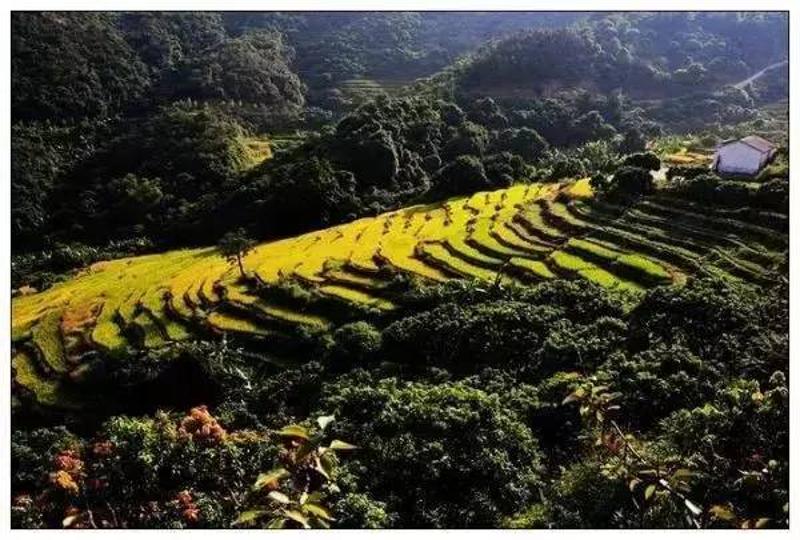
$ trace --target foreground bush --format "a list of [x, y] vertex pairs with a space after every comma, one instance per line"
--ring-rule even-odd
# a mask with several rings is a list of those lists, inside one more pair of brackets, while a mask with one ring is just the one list
[[12, 510], [12, 523], [18, 527], [72, 527], [85, 528], [108, 527], [145, 527], [166, 528], [195, 526], [212, 527], [227, 527], [242, 504], [241, 498], [259, 472], [271, 466], [278, 451], [262, 434], [246, 431], [228, 433], [204, 407], [197, 407], [183, 418], [160, 413], [150, 418], [113, 417], [93, 439], [85, 441], [58, 431], [42, 430], [29, 436], [17, 433], [11, 459], [27, 474], [17, 476], [11, 481], [16, 495]]
[[503, 517], [519, 510], [539, 497], [536, 490], [541, 481], [541, 457], [536, 440], [529, 429], [498, 397], [459, 383], [438, 384], [406, 383], [393, 379], [373, 381], [365, 374], [357, 374], [328, 385], [321, 403], [323, 408], [334, 412], [340, 420], [334, 428], [336, 434], [362, 448], [345, 466], [355, 484], [386, 505], [387, 512], [397, 514], [396, 527], [496, 527]]

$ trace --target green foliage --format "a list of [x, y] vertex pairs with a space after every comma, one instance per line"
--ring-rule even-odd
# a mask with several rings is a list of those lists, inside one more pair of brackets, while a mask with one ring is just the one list
[[11, 173], [13, 180], [11, 184], [11, 224], [16, 244], [37, 248], [43, 245], [43, 234], [50, 231], [50, 198], [58, 186], [59, 178], [96, 150], [96, 146], [107, 134], [109, 127], [107, 123], [93, 123], [85, 121], [69, 127], [54, 126], [48, 123], [16, 123], [12, 126], [11, 139], [12, 148]]
[[[587, 65], [591, 64], [591, 45], [586, 36], [573, 30], [551, 30], [547, 29], [523, 33], [502, 41], [484, 51], [470, 66], [464, 77], [464, 84], [468, 87], [501, 84], [510, 79], [517, 81], [517, 83], [543, 85], [550, 81], [557, 80], [565, 84], [576, 83], [582, 79]], [[520, 81], [519, 76], [524, 76], [524, 80]]]
[[784, 214], [788, 214], [788, 181], [784, 178], [771, 179], [757, 187], [735, 180], [724, 180], [708, 172], [697, 174], [693, 170], [684, 176], [688, 181], [676, 186], [676, 191], [686, 197], [707, 204], [716, 204], [736, 208], [754, 207]]
[[427, 192], [431, 186], [427, 169], [434, 170], [442, 163], [438, 155], [442, 124], [437, 108], [427, 99], [379, 99], [363, 106], [340, 121], [333, 130], [327, 130], [286, 155], [270, 161], [254, 172], [252, 180], [242, 184], [227, 203], [252, 229], [269, 233], [292, 233], [386, 211]]
[[720, 202], [724, 201], [736, 205], [740, 205], [744, 202], [742, 198], [747, 196], [747, 190], [736, 184], [731, 183], [727, 183], [715, 175], [708, 173], [696, 176], [688, 183], [683, 187], [682, 191], [694, 200], [709, 203], [715, 200]]
[[640, 153], [627, 156], [623, 161], [623, 166], [639, 167], [640, 168], [651, 171], [658, 171], [661, 167], [661, 162], [658, 156], [651, 152]]
[[362, 494], [348, 493], [337, 502], [335, 509], [335, 514], [337, 517], [337, 526], [342, 528], [351, 529], [378, 529], [389, 528], [392, 524], [391, 518], [386, 511], [386, 504], [372, 500], [369, 496]]
[[527, 127], [536, 131], [552, 146], [562, 148], [579, 146], [594, 141], [603, 141], [613, 144], [615, 151], [622, 141], [624, 149], [636, 142], [629, 140], [625, 143], [625, 134], [621, 138], [618, 133], [637, 132], [641, 137], [658, 134], [660, 127], [642, 117], [641, 110], [631, 107], [630, 102], [617, 92], [609, 95], [594, 94], [582, 89], [571, 92], [559, 93], [552, 97], [513, 103], [514, 110], [509, 114], [510, 123], [515, 127]]
[[[679, 266], [697, 252], [699, 276], [680, 286], [659, 286], [629, 297], [580, 280], [554, 280], [521, 288], [510, 278], [492, 286], [458, 280], [435, 286], [393, 281], [388, 269], [360, 278], [359, 287], [381, 286], [399, 308], [379, 313], [347, 306], [289, 278], [276, 285], [253, 284], [252, 294], [308, 319], [321, 312], [331, 328], [291, 331], [270, 318], [260, 339], [217, 337], [203, 319], [172, 312], [150, 319], [143, 305], [134, 309], [155, 336], [185, 324], [208, 341], [166, 342], [159, 350], [110, 356], [88, 349], [84, 331], [66, 336], [60, 384], [98, 398], [69, 413], [32, 409], [14, 388], [11, 452], [11, 523], [18, 528], [96, 527], [101, 528], [230, 527], [231, 523], [307, 527], [599, 527], [787, 527], [789, 482], [788, 283], [754, 287], [733, 280], [756, 261], [771, 273], [788, 272], [788, 258], [766, 246], [702, 244], [731, 216], [767, 241], [788, 215], [788, 156], [782, 153], [755, 184], [719, 179], [703, 168], [672, 167], [666, 174], [674, 191], [638, 206], [602, 231], [635, 244], [583, 249], [656, 283], [684, 274]], [[220, 254], [239, 264], [253, 243], [247, 238], [286, 236], [421, 202], [527, 181], [592, 176], [591, 186], [606, 200], [595, 206], [557, 194], [542, 221], [547, 230], [584, 226], [651, 192], [659, 153], [710, 147], [726, 137], [756, 132], [780, 141], [786, 125], [785, 104], [756, 109], [785, 96], [789, 71], [780, 65], [742, 89], [732, 85], [787, 54], [788, 18], [780, 13], [485, 14], [451, 13], [52, 13], [12, 15], [12, 286], [47, 287], [63, 274], [98, 261], [167, 246], [207, 245], [222, 237]], [[672, 205], [690, 207], [669, 237], [687, 257], [661, 247], [658, 231], [626, 232], [671, 215]], [[30, 376], [43, 377], [50, 344], [33, 336], [15, 341], [15, 353], [30, 359]], [[270, 141], [272, 157], [255, 166], [249, 140]], [[727, 279], [698, 277], [722, 268], [715, 258], [730, 257]], [[660, 266], [636, 254], [640, 244], [669, 260]], [[187, 309], [206, 314], [205, 288]], [[348, 89], [351, 79], [368, 89], [363, 102]], [[688, 130], [695, 136], [657, 139], [667, 132]], [[561, 261], [583, 264], [566, 245]], [[493, 273], [497, 260], [485, 254], [479, 260]], [[341, 465], [334, 456], [359, 445]], [[491, 37], [500, 38], [452, 64]], [[189, 414], [151, 413], [166, 406]], [[103, 327], [117, 332], [117, 315]]]
[[617, 150], [613, 141], [603, 140], [595, 140], [584, 144], [578, 147], [572, 148], [568, 151], [571, 156], [582, 161], [585, 165], [586, 173], [592, 173], [599, 172], [611, 173], [618, 167], [619, 153], [623, 149]]
[[[356, 191], [357, 185], [351, 172], [335, 169], [330, 161], [313, 157], [307, 160], [279, 166], [271, 170], [267, 190], [270, 197], [270, 213], [265, 219], [263, 205], [251, 209], [257, 213], [257, 228], [270, 232], [296, 232], [300, 227], [332, 225], [345, 219], [354, 217], [363, 204]], [[260, 185], [248, 185], [234, 198], [230, 206], [238, 206], [234, 204], [241, 199], [250, 198], [254, 190], [260, 190]]]
[[[455, 304], [445, 304], [428, 312], [423, 312], [394, 323], [387, 328], [384, 334], [386, 352], [392, 358], [422, 366], [433, 365], [445, 366], [453, 370], [472, 370], [481, 365], [503, 366], [520, 368], [526, 366], [532, 370], [537, 363], [535, 355], [550, 327], [561, 314], [557, 308], [546, 306], [534, 306], [519, 302], [494, 301], [481, 304], [462, 306]], [[415, 343], [419, 351], [410, 359], [407, 355]]]
[[619, 168], [611, 178], [595, 177], [592, 183], [592, 187], [600, 193], [610, 199], [615, 201], [632, 202], [654, 191], [654, 187], [653, 178], [649, 170], [636, 166], [632, 166], [626, 165]]
[[513, 529], [537, 529], [546, 528], [550, 518], [546, 506], [542, 504], [535, 504], [529, 508], [511, 517], [505, 519], [502, 524], [502, 528]]
[[758, 117], [752, 98], [743, 90], [727, 86], [720, 90], [711, 90], [673, 97], [654, 104], [647, 109], [647, 116], [653, 120], [676, 132], [698, 131], [705, 129], [712, 123], [719, 123], [728, 125], [751, 121]]
[[239, 268], [241, 277], [245, 277], [245, 271], [242, 262], [242, 258], [246, 256], [256, 245], [256, 241], [248, 237], [244, 228], [239, 230], [228, 232], [219, 240], [217, 248], [221, 256], [230, 262], [236, 262]]
[[444, 102], [440, 105], [441, 117], [447, 126], [454, 127], [462, 126], [466, 120], [466, 115], [462, 109], [457, 104], [448, 102]]
[[367, 365], [381, 348], [382, 344], [382, 333], [372, 325], [364, 321], [359, 321], [341, 326], [333, 333], [334, 345], [332, 353], [333, 358], [344, 365]]
[[175, 91], [175, 98], [215, 102], [237, 102], [240, 107], [258, 107], [266, 116], [256, 123], [256, 128], [270, 129], [269, 120], [297, 115], [304, 102], [302, 83], [290, 68], [291, 55], [278, 32], [256, 31], [224, 41], [187, 63]]
[[704, 362], [689, 350], [679, 345], [660, 344], [629, 357], [605, 356], [609, 360], [599, 368], [600, 376], [621, 393], [619, 404], [627, 411], [637, 410], [642, 412], [636, 417], [636, 425], [650, 427], [654, 422], [683, 407], [690, 407], [694, 404], [703, 402], [713, 396], [716, 385], [724, 378], [715, 366]]
[[61, 425], [51, 428], [41, 428], [28, 431], [15, 431], [11, 445], [11, 459], [13, 472], [11, 479], [12, 489], [16, 492], [29, 492], [34, 489], [41, 480], [50, 470], [51, 463], [56, 454], [63, 450], [76, 448], [80, 442], [78, 438]]
[[334, 416], [322, 416], [317, 418], [318, 428], [314, 433], [300, 425], [286, 426], [274, 434], [282, 441], [283, 448], [279, 456], [280, 466], [258, 476], [253, 487], [253, 498], [263, 499], [261, 504], [240, 514], [234, 525], [249, 525], [266, 522], [268, 528], [329, 528], [335, 520], [331, 512], [324, 504], [326, 494], [339, 492], [335, 483], [338, 461], [337, 452], [355, 450], [355, 446], [337, 439], [322, 444], [327, 439], [326, 430], [334, 420]]
[[528, 162], [533, 162], [540, 158], [548, 147], [548, 143], [535, 131], [529, 128], [522, 128], [518, 129], [513, 128], [501, 131], [495, 144], [500, 151], [507, 151], [520, 156]]
[[109, 197], [113, 202], [112, 210], [115, 215], [126, 221], [133, 222], [139, 222], [148, 219], [148, 214], [158, 207], [163, 198], [160, 179], [141, 178], [128, 172], [124, 177], [112, 179], [108, 184], [107, 188]]
[[[766, 14], [710, 14], [692, 17], [662, 13], [600, 15], [572, 28], [552, 30], [542, 29], [514, 34], [483, 48], [461, 76], [460, 84], [469, 90], [484, 90], [512, 83], [542, 93], [554, 87], [576, 87], [591, 82], [605, 91], [618, 88], [638, 96], [669, 96], [740, 80], [770, 63], [784, 58], [787, 50], [785, 17]], [[738, 40], [741, 35], [748, 35], [744, 41]]]
[[470, 121], [466, 121], [455, 128], [449, 128], [447, 140], [442, 149], [442, 153], [445, 159], [453, 159], [463, 155], [468, 155], [481, 156], [486, 152], [489, 142], [489, 135], [487, 129], [481, 125]]
[[436, 192], [443, 196], [461, 195], [471, 193], [485, 189], [489, 187], [489, 180], [481, 162], [476, 156], [462, 155], [457, 157], [454, 161], [442, 168], [433, 180]]
[[227, 38], [222, 17], [219, 13], [203, 12], [140, 12], [124, 12], [117, 20], [126, 40], [139, 55], [143, 62], [148, 66], [158, 79], [165, 78], [172, 72], [210, 48], [216, 47]]
[[610, 317], [602, 317], [588, 324], [576, 324], [567, 319], [562, 319], [552, 325], [546, 339], [541, 345], [540, 356], [550, 369], [557, 369], [561, 370], [578, 369], [585, 372], [597, 368], [599, 358], [615, 358], [617, 352], [624, 348], [627, 335], [627, 327], [623, 321]]
[[468, 115], [470, 120], [478, 124], [483, 125], [492, 130], [497, 130], [505, 128], [508, 124], [508, 120], [505, 116], [497, 103], [490, 97], [484, 97], [476, 100], [471, 104]]
[[521, 180], [526, 180], [531, 178], [535, 172], [533, 168], [527, 165], [522, 158], [518, 155], [507, 152], [503, 152], [486, 156], [482, 162], [487, 177], [494, 188], [510, 187]]
[[[785, 288], [753, 290], [723, 281], [691, 280], [684, 288], [656, 287], [629, 311], [612, 294], [583, 282], [555, 280], [532, 288], [489, 288], [457, 282], [415, 292], [414, 308], [390, 321], [348, 324], [334, 331], [312, 354], [321, 361], [281, 370], [264, 370], [264, 356], [239, 349], [186, 344], [151, 359], [153, 373], [145, 374], [147, 362], [129, 359], [108, 366], [109, 371], [129, 370], [94, 384], [134, 384], [138, 377], [153, 381], [172, 362], [192, 356], [221, 387], [216, 418], [198, 407], [182, 420], [167, 415], [113, 417], [88, 441], [59, 429], [17, 431], [13, 437], [13, 523], [26, 527], [86, 524], [84, 494], [98, 526], [180, 527], [189, 526], [227, 527], [238, 518], [266, 525], [275, 515], [301, 527], [319, 517], [307, 504], [321, 506], [323, 522], [339, 527], [678, 527], [785, 526], [788, 485], [788, 393], [784, 374], [788, 357], [788, 299]], [[280, 478], [278, 486], [246, 496], [259, 472], [292, 469], [295, 456], [316, 434], [303, 419], [319, 415], [320, 410], [337, 415], [327, 434], [307, 448], [340, 448], [327, 440], [347, 441], [360, 447], [335, 472], [340, 491], [302, 487], [315, 473], [296, 485]], [[277, 433], [285, 450], [283, 454], [257, 431], [289, 424]], [[55, 456], [63, 464], [79, 458], [85, 476], [52, 466]], [[47, 497], [38, 502], [25, 495], [48, 488]], [[64, 497], [80, 511], [65, 517]], [[110, 501], [117, 517], [101, 509], [100, 500]], [[137, 510], [145, 503], [154, 505], [145, 517]], [[268, 476], [261, 476], [260, 486], [272, 485]]]
[[647, 146], [647, 141], [646, 136], [639, 127], [629, 126], [624, 130], [623, 139], [620, 145], [620, 151], [623, 153], [639, 152], [644, 151]]
[[71, 173], [69, 180], [58, 192], [53, 226], [64, 226], [59, 234], [73, 234], [96, 241], [147, 233], [164, 240], [190, 240], [197, 234], [215, 230], [207, 219], [220, 205], [223, 198], [238, 181], [239, 175], [248, 162], [247, 150], [242, 140], [242, 128], [232, 120], [212, 110], [177, 105], [167, 108], [143, 122], [131, 123], [91, 158]]
[[232, 388], [228, 388], [228, 398], [220, 413], [221, 415], [229, 418], [237, 427], [259, 429], [296, 422], [298, 418], [305, 418], [310, 412], [318, 401], [321, 387], [328, 374], [319, 362], [311, 361], [296, 367], [289, 367], [255, 384], [250, 388]]
[[573, 463], [560, 477], [553, 489], [554, 499], [550, 503], [555, 520], [564, 527], [599, 528], [612, 528], [621, 525], [617, 520], [619, 510], [630, 508], [630, 500], [625, 484], [607, 477], [603, 472], [602, 464], [595, 461]]
[[[633, 338], [642, 348], [660, 343], [680, 343], [712, 365], [711, 369], [719, 370], [723, 373], [739, 373], [748, 372], [766, 377], [781, 364], [780, 358], [758, 352], [766, 341], [775, 340], [782, 331], [780, 316], [771, 321], [767, 305], [760, 300], [756, 291], [748, 287], [711, 279], [694, 279], [681, 289], [659, 288], [653, 289], [631, 313], [631, 330]], [[773, 309], [779, 309], [780, 304], [776, 304]]]
[[[783, 372], [775, 372], [762, 388], [756, 381], [736, 380], [723, 388], [716, 399], [700, 407], [678, 411], [663, 421], [661, 427], [668, 450], [683, 455], [698, 473], [697, 485], [702, 486], [702, 495], [713, 505], [705, 519], [708, 526], [753, 528], [766, 526], [785, 527], [787, 522], [788, 477], [785, 473], [789, 458], [787, 428], [783, 415], [788, 407], [788, 390]], [[700, 440], [708, 441], [705, 447], [695, 445], [689, 441]]]
[[150, 82], [146, 66], [136, 55], [116, 26], [115, 15], [109, 13], [47, 12], [20, 12], [13, 16], [12, 49], [12, 107], [14, 120], [67, 119], [78, 120], [85, 117], [104, 118], [119, 113], [142, 97]]
[[487, 13], [480, 16], [470, 13], [376, 13], [372, 12], [308, 13], [268, 13], [225, 13], [226, 26], [233, 35], [266, 28], [282, 32], [297, 52], [296, 69], [310, 87], [311, 98], [316, 104], [334, 105], [336, 85], [343, 80], [363, 77], [411, 80], [432, 74], [444, 68], [457, 57], [480, 45], [487, 39], [524, 28], [562, 25], [578, 19], [578, 15], [567, 13], [518, 13], [513, 18], [501, 13]]
[[585, 176], [588, 172], [586, 167], [587, 163], [582, 159], [574, 157], [567, 153], [557, 150], [551, 150], [546, 157], [541, 166], [546, 167], [545, 171], [550, 171], [547, 175], [547, 179], [552, 180], [559, 180], [580, 178]]
[[531, 432], [498, 398], [462, 384], [439, 384], [403, 383], [395, 379], [368, 380], [365, 374], [342, 379], [327, 387], [321, 406], [331, 408], [341, 420], [335, 426], [335, 433], [355, 443], [362, 449], [344, 466], [376, 499], [386, 503], [387, 511], [398, 514], [397, 527], [466, 527], [497, 526], [504, 515], [516, 512], [536, 498], [541, 456]]
[[[241, 503], [230, 494], [244, 491], [250, 479], [262, 468], [271, 465], [276, 449], [256, 433], [226, 433], [204, 407], [198, 407], [181, 420], [161, 413], [152, 418], [114, 417], [106, 423], [93, 441], [57, 439], [43, 447], [41, 433], [34, 433], [32, 438], [18, 437], [17, 460], [33, 451], [40, 452], [38, 469], [45, 473], [27, 481], [27, 488], [42, 495], [38, 505], [48, 526], [80, 526], [117, 527], [182, 527], [200, 525], [214, 527], [223, 525], [222, 517], [236, 511]], [[76, 506], [73, 513], [64, 514], [66, 505]], [[114, 507], [104, 506], [101, 501], [113, 501]], [[149, 512], [141, 512], [142, 505], [148, 505]]]

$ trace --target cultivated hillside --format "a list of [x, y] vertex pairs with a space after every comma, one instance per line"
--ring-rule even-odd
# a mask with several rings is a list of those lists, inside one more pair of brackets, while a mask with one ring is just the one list
[[14, 298], [12, 310], [13, 367], [19, 395], [28, 395], [45, 405], [76, 406], [92, 396], [76, 391], [98, 352], [121, 358], [131, 349], [149, 349], [210, 334], [225, 334], [262, 343], [261, 349], [290, 357], [294, 335], [324, 331], [359, 318], [385, 318], [403, 307], [411, 278], [428, 283], [458, 278], [527, 283], [558, 278], [584, 279], [634, 295], [651, 286], [684, 283], [688, 275], [709, 275], [761, 284], [772, 282], [789, 238], [775, 214], [772, 229], [758, 212], [713, 209], [662, 194], [648, 197], [626, 208], [594, 200], [587, 180], [554, 184], [528, 184], [449, 200], [437, 205], [415, 206], [319, 231], [257, 246], [243, 261], [249, 279], [241, 279], [237, 267], [226, 262], [214, 248], [182, 250], [97, 263], [71, 279], [39, 293]]

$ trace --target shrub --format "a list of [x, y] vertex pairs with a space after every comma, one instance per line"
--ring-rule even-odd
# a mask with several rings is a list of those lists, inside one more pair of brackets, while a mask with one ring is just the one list
[[544, 163], [551, 168], [550, 180], [558, 180], [566, 178], [580, 178], [586, 175], [586, 168], [585, 163], [581, 159], [567, 155], [561, 152], [556, 152]]
[[443, 121], [449, 126], [460, 126], [466, 119], [466, 115], [462, 109], [456, 104], [449, 102], [443, 102], [440, 106], [440, 114]]
[[646, 170], [655, 171], [660, 170], [661, 162], [657, 155], [651, 152], [647, 152], [645, 153], [638, 153], [627, 156], [623, 162], [623, 166], [638, 167]]
[[311, 224], [318, 226], [327, 226], [343, 220], [361, 207], [362, 202], [356, 192], [357, 184], [351, 173], [336, 169], [330, 161], [315, 157], [311, 157], [299, 162], [292, 162], [279, 165], [271, 170], [269, 188], [271, 215], [254, 217], [259, 223], [259, 227], [266, 233], [291, 233]]
[[606, 122], [601, 114], [597, 111], [593, 110], [586, 113], [575, 119], [573, 126], [574, 134], [575, 139], [572, 144], [581, 144], [589, 141], [611, 139], [615, 137], [617, 133], [614, 127]]
[[494, 100], [490, 97], [484, 97], [476, 100], [471, 105], [468, 115], [470, 120], [474, 122], [495, 130], [505, 128], [508, 124], [508, 120]]
[[752, 380], [737, 380], [718, 390], [718, 398], [703, 405], [676, 411], [661, 423], [660, 432], [664, 453], [686, 456], [687, 464], [697, 471], [696, 484], [701, 486], [701, 495], [714, 502], [715, 509], [728, 509], [725, 513], [710, 512], [714, 526], [744, 527], [747, 520], [751, 529], [757, 521], [772, 527], [788, 527], [789, 461], [789, 432], [786, 417], [788, 410], [788, 389], [783, 372], [776, 372], [763, 386]]
[[575, 324], [567, 319], [561, 320], [552, 325], [540, 351], [540, 361], [542, 365], [548, 366], [551, 372], [562, 370], [569, 371], [575, 369], [583, 372], [594, 371], [603, 358], [608, 358], [624, 346], [627, 335], [627, 327], [625, 323], [617, 318], [603, 317], [591, 323], [586, 325]]
[[647, 428], [676, 410], [704, 402], [713, 396], [715, 386], [721, 379], [721, 375], [713, 365], [706, 362], [681, 345], [660, 343], [654, 347], [638, 353], [631, 357], [619, 356], [604, 356], [609, 359], [599, 370], [609, 385], [622, 394], [618, 403], [623, 409], [626, 420], [639, 428]]
[[442, 169], [433, 180], [435, 193], [440, 196], [449, 196], [476, 192], [486, 188], [490, 185], [480, 158], [470, 155], [461, 155]]
[[602, 317], [623, 318], [624, 308], [620, 299], [607, 289], [591, 282], [580, 280], [555, 280], [543, 283], [526, 291], [519, 299], [532, 304], [541, 304], [553, 306], [563, 310], [564, 316], [577, 323], [589, 324]]
[[[46, 473], [36, 478], [31, 493], [37, 493], [37, 505], [47, 526], [98, 527], [149, 527], [164, 528], [196, 526], [221, 527], [230, 525], [241, 504], [232, 494], [246, 492], [258, 472], [271, 466], [278, 450], [257, 433], [242, 431], [227, 434], [205, 408], [197, 408], [182, 420], [160, 412], [151, 418], [111, 417], [92, 441], [61, 437], [63, 432], [53, 437], [36, 434], [31, 438], [16, 438], [27, 448], [17, 447], [18, 460], [32, 449], [43, 450], [37, 468]], [[17, 518], [32, 519], [30, 512], [20, 512]], [[41, 443], [46, 440], [53, 441], [43, 448]]]
[[337, 329], [333, 335], [334, 344], [332, 354], [334, 361], [346, 365], [363, 365], [371, 360], [377, 351], [381, 348], [382, 340], [382, 334], [372, 325], [362, 320], [344, 325]]
[[624, 166], [617, 170], [613, 177], [606, 187], [605, 195], [612, 199], [619, 200], [633, 200], [652, 192], [654, 188], [653, 178], [648, 170], [637, 167], [628, 166]]
[[442, 154], [445, 159], [450, 160], [463, 155], [471, 155], [480, 156], [485, 153], [489, 143], [489, 134], [485, 128], [472, 122], [466, 122], [454, 128], [449, 128], [449, 136], [442, 149]]
[[12, 438], [11, 447], [11, 457], [12, 471], [11, 484], [13, 492], [31, 492], [49, 471], [51, 462], [61, 450], [77, 448], [80, 443], [80, 439], [68, 431], [62, 426], [51, 428], [41, 428], [30, 431], [15, 431]]
[[524, 127], [519, 129], [515, 128], [505, 129], [498, 134], [495, 146], [499, 151], [506, 151], [520, 156], [528, 162], [534, 162], [540, 158], [549, 146], [547, 142], [534, 129]]
[[335, 515], [337, 520], [336, 524], [337, 528], [355, 529], [379, 529], [386, 528], [392, 525], [391, 517], [387, 514], [385, 503], [375, 501], [367, 495], [359, 493], [348, 493], [335, 505]]
[[729, 181], [723, 180], [716, 176], [711, 174], [702, 174], [695, 177], [681, 188], [681, 192], [686, 196], [700, 202], [711, 205], [715, 204], [734, 207], [739, 207], [748, 206], [750, 202], [751, 190], [745, 185], [737, 181]]
[[308, 429], [307, 423], [287, 425], [273, 433], [280, 442], [281, 449], [277, 457], [278, 466], [262, 473], [256, 478], [248, 498], [250, 508], [240, 513], [234, 524], [243, 526], [262, 525], [270, 529], [329, 528], [335, 520], [327, 506], [331, 495], [341, 492], [336, 482], [338, 477], [338, 453], [358, 450], [355, 446], [340, 440], [330, 438], [327, 434], [331, 424], [336, 420], [332, 415], [318, 416], [314, 430]]
[[459, 383], [434, 384], [404, 383], [394, 379], [374, 380], [365, 374], [357, 373], [327, 385], [321, 408], [332, 412], [338, 417], [334, 428], [337, 436], [362, 448], [344, 466], [373, 497], [386, 503], [387, 512], [398, 514], [397, 527], [489, 527], [499, 525], [503, 517], [517, 512], [536, 500], [541, 456], [532, 433], [498, 397]]
[[757, 191], [754, 198], [754, 203], [763, 208], [787, 214], [789, 213], [789, 181], [786, 179], [773, 179], [762, 184]]
[[621, 525], [617, 521], [620, 510], [630, 506], [630, 495], [624, 483], [610, 478], [603, 472], [602, 463], [595, 461], [581, 461], [570, 466], [562, 473], [555, 484], [547, 505], [551, 513], [560, 527], [587, 528], [612, 528]]
[[536, 504], [519, 513], [505, 519], [501, 526], [510, 529], [533, 529], [546, 528], [549, 523], [550, 519], [547, 507], [542, 504]]
[[486, 157], [483, 161], [485, 171], [492, 188], [498, 189], [504, 187], [508, 187], [516, 181], [530, 176], [530, 169], [519, 156], [507, 152], [504, 152]]
[[645, 150], [647, 142], [647, 139], [645, 135], [641, 130], [634, 127], [630, 127], [624, 131], [623, 139], [620, 145], [620, 150], [625, 153], [632, 152], [640, 152]]
[[[222, 408], [231, 416], [240, 417], [242, 427], [265, 427], [290, 423], [306, 416], [316, 402], [326, 373], [318, 361], [311, 361], [294, 368], [284, 370], [260, 383], [250, 392], [241, 397], [237, 395]], [[246, 401], [248, 410], [246, 415], [239, 416], [236, 401]], [[259, 423], [254, 426], [252, 422]]]
[[571, 155], [580, 160], [585, 164], [587, 174], [600, 172], [605, 173], [613, 172], [618, 166], [619, 156], [615, 147], [613, 141], [603, 140], [596, 140], [584, 144], [569, 151]]
[[534, 358], [549, 328], [562, 314], [557, 308], [546, 306], [533, 306], [522, 302], [506, 301], [495, 301], [471, 305], [445, 304], [431, 310], [407, 317], [391, 324], [384, 332], [384, 351], [392, 360], [423, 366], [433, 365], [446, 367], [459, 372], [476, 370], [479, 366], [487, 366], [534, 369], [537, 364]]
[[757, 348], [758, 336], [768, 330], [767, 318], [763, 313], [763, 308], [755, 291], [745, 286], [726, 282], [720, 279], [691, 279], [683, 288], [659, 287], [650, 290], [630, 315], [630, 328], [635, 347], [643, 349], [659, 343], [680, 343], [707, 362], [716, 362], [716, 368], [724, 372], [735, 371], [750, 362], [762, 362], [749, 357], [749, 347]]

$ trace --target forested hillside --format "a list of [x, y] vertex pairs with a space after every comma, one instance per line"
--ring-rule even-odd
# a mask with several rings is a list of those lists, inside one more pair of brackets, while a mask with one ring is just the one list
[[[786, 528], [789, 520], [788, 272], [789, 268], [788, 17], [780, 13], [698, 13], [14, 12], [11, 37], [12, 425], [12, 525], [21, 528], [433, 527], [578, 528]], [[775, 153], [755, 177], [720, 175], [708, 167], [719, 142], [755, 134], [774, 142]]]
[[[15, 253], [60, 249], [77, 259], [66, 267], [88, 262], [91, 250], [145, 249], [149, 246], [203, 245], [242, 225], [260, 236], [295, 233], [455, 192], [444, 184], [453, 171], [471, 167], [479, 187], [503, 187], [511, 179], [590, 175], [625, 153], [643, 150], [647, 140], [673, 130], [751, 121], [759, 116], [758, 105], [781, 98], [780, 70], [744, 89], [720, 86], [786, 57], [784, 22], [779, 15], [687, 15], [497, 14], [291, 14], [137, 13], [133, 14], [21, 13], [14, 15], [12, 69], [14, 170], [12, 223]], [[492, 37], [514, 34], [467, 57], [455, 68], [401, 92], [393, 99], [372, 101], [337, 123], [357, 102], [320, 98], [343, 95], [336, 86], [357, 77], [387, 76], [412, 81], [407, 72], [428, 76]], [[304, 190], [311, 199], [300, 216], [291, 210], [294, 188]], [[649, 93], [653, 84], [673, 98], [640, 103], [635, 99]], [[234, 205], [241, 220], [220, 219]], [[502, 87], [526, 89], [521, 95], [506, 95]], [[699, 69], [709, 76], [682, 75]]]
[[581, 84], [594, 86], [602, 92], [620, 88], [632, 97], [666, 97], [698, 90], [714, 89], [724, 84], [737, 82], [775, 62], [788, 59], [787, 19], [780, 14], [698, 13], [691, 16], [679, 13], [592, 16], [569, 29], [524, 32], [483, 48], [465, 71], [463, 84], [468, 88], [508, 85], [542, 91]]

